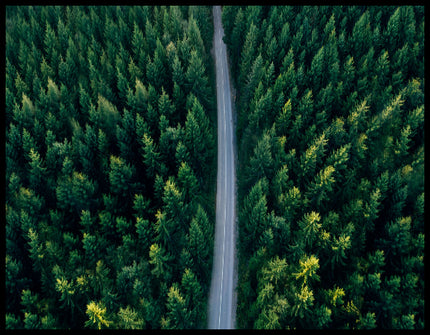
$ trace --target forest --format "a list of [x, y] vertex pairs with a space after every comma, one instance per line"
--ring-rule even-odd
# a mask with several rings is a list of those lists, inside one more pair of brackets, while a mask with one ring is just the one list
[[424, 328], [424, 7], [400, 6], [304, 6], [300, 7], [224, 6], [222, 16], [232, 75], [236, 90], [238, 155], [239, 269], [237, 319], [237, 328], [293, 329], [314, 328], [354, 329], [393, 328]]
[[6, 10], [6, 83], [5, 87], [6, 123], [6, 219], [5, 328], [45, 329], [52, 328], [143, 329], [166, 328], [204, 328], [206, 324], [206, 305], [212, 260], [216, 166], [216, 100], [214, 96], [213, 61], [210, 55], [213, 31], [211, 7], [24, 6], [8, 6]]
[[[7, 329], [168, 329], [205, 328], [213, 256], [216, 188], [217, 127], [212, 8], [208, 6], [6, 6], [5, 13], [5, 323]], [[238, 272], [236, 328], [281, 329], [367, 329], [424, 329], [424, 6], [222, 6], [222, 18], [235, 97], [238, 168]]]

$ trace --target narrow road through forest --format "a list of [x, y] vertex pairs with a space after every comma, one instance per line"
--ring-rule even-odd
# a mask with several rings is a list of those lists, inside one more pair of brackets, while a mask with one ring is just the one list
[[236, 281], [236, 266], [237, 266], [235, 249], [236, 238], [235, 234], [236, 214], [235, 181], [236, 183], [234, 152], [234, 131], [232, 117], [231, 95], [227, 60], [226, 47], [222, 39], [224, 32], [221, 21], [221, 6], [214, 6], [213, 10], [214, 22], [214, 44], [216, 71], [218, 124], [218, 152], [217, 175], [216, 218], [214, 249], [214, 258], [208, 310], [208, 328], [213, 329], [229, 329], [235, 327], [236, 301], [235, 285]]

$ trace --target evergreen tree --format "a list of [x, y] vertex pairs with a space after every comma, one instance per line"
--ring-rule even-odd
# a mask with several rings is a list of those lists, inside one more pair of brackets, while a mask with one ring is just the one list
[[193, 93], [199, 101], [202, 101], [203, 105], [208, 107], [211, 102], [208, 77], [205, 75], [206, 69], [204, 64], [201, 58], [203, 56], [197, 52], [199, 51], [193, 49], [190, 54], [190, 58], [187, 70], [185, 74], [186, 82], [187, 87], [189, 92]]
[[146, 173], [149, 179], [153, 179], [155, 177], [155, 173], [160, 170], [159, 169], [159, 152], [157, 152], [157, 149], [154, 142], [150, 136], [145, 133], [142, 140], [143, 146], [143, 158], [146, 165]]
[[273, 168], [274, 162], [271, 153], [272, 149], [271, 148], [270, 136], [268, 132], [262, 136], [262, 137], [257, 144], [254, 149], [254, 154], [250, 160], [250, 170], [249, 174], [250, 178], [250, 182], [264, 178], [271, 179], [273, 172]]
[[122, 159], [118, 157], [112, 156], [110, 158], [110, 170], [109, 174], [110, 188], [114, 194], [125, 195], [132, 191], [133, 187], [132, 181], [134, 180], [134, 176], [135, 170], [133, 166], [128, 164]]
[[86, 314], [88, 315], [89, 320], [86, 321], [85, 325], [91, 327], [95, 328], [100, 329], [108, 328], [111, 325], [112, 321], [107, 320], [106, 315], [106, 306], [105, 308], [101, 302], [97, 303], [93, 301], [91, 301], [87, 306]]
[[267, 202], [265, 194], [265, 190], [267, 187], [267, 179], [259, 179], [251, 189], [244, 202], [244, 206], [240, 213], [240, 220], [244, 225], [242, 229], [246, 233], [243, 237], [243, 241], [241, 244], [245, 250], [255, 250], [259, 247], [255, 243], [255, 239], [260, 236], [266, 227], [267, 215]]
[[185, 300], [182, 295], [178, 287], [175, 283], [169, 290], [167, 302], [167, 317], [162, 325], [162, 328], [171, 329], [183, 329], [189, 327], [188, 322], [189, 318]]
[[243, 52], [241, 58], [239, 74], [239, 82], [244, 82], [246, 78], [250, 72], [251, 66], [255, 55], [255, 51], [257, 47], [257, 28], [254, 23], [251, 23], [245, 35], [245, 40], [243, 46]]
[[117, 316], [119, 320], [116, 326], [120, 329], [143, 329], [145, 325], [145, 321], [139, 318], [139, 314], [132, 308], [131, 308], [128, 304], [126, 308], [124, 308], [120, 307], [119, 312], [118, 310]]
[[[191, 220], [188, 232], [186, 236], [188, 248], [193, 260], [193, 271], [199, 278], [208, 279], [210, 271], [210, 261], [211, 247], [213, 243], [209, 242], [211, 241], [212, 234], [209, 233], [210, 229], [209, 222], [206, 212], [201, 205], [198, 205], [195, 216]], [[203, 241], [208, 241], [208, 243], [204, 243]], [[206, 282], [203, 279], [202, 282]]]
[[206, 150], [209, 145], [209, 151], [212, 145], [210, 143], [211, 138], [208, 132], [208, 129], [205, 129], [205, 123], [199, 123], [200, 120], [196, 116], [197, 113], [193, 110], [189, 110], [187, 116], [185, 123], [184, 144], [190, 156], [190, 166], [196, 171], [201, 171], [197, 176], [200, 180], [203, 176], [203, 173], [207, 171], [208, 164], [211, 152]]

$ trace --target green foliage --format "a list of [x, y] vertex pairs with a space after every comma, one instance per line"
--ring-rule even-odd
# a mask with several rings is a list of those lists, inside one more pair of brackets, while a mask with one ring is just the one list
[[132, 184], [134, 172], [133, 166], [126, 163], [123, 159], [119, 157], [111, 156], [110, 159], [110, 165], [109, 178], [112, 194], [121, 194], [123, 195], [132, 190]]
[[267, 183], [266, 179], [260, 179], [253, 187], [245, 199], [243, 208], [239, 215], [240, 222], [244, 225], [241, 228], [244, 233], [241, 245], [244, 250], [256, 250], [258, 246], [255, 241], [261, 234], [264, 230], [266, 226], [267, 216], [267, 200], [265, 194], [265, 188], [267, 188]]
[[[197, 306], [198, 310], [206, 310], [207, 281], [210, 277], [211, 243], [204, 243], [212, 238], [214, 208], [208, 204], [215, 189], [205, 181], [208, 176], [211, 184], [215, 175], [215, 144], [212, 113], [216, 111], [211, 94], [214, 82], [210, 52], [212, 14], [208, 7], [106, 6], [25, 6], [7, 8], [6, 81], [6, 231], [6, 319], [8, 328], [94, 328], [145, 329], [160, 328], [167, 306], [168, 288], [182, 277], [187, 256], [191, 263], [194, 283], [182, 293], [188, 304]], [[188, 325], [203, 327], [205, 315], [193, 310]], [[23, 310], [19, 300], [23, 290], [27, 307]], [[187, 111], [193, 112], [193, 125], [187, 123]], [[189, 303], [189, 295], [195, 295], [195, 300]]]
[[101, 329], [108, 328], [112, 322], [106, 319], [106, 307], [103, 306], [103, 304], [94, 302], [95, 301], [91, 301], [87, 306], [86, 314], [88, 315], [89, 320], [86, 321], [85, 325], [92, 328]]
[[[204, 328], [210, 276], [214, 213], [215, 147], [214, 71], [211, 56], [212, 16], [209, 6], [98, 6], [6, 6], [5, 88], [6, 236], [6, 328]], [[276, 328], [424, 328], [424, 8], [420, 6], [301, 6], [223, 6], [222, 16], [236, 96], [238, 152], [239, 274], [237, 327]]]
[[189, 318], [185, 300], [182, 295], [177, 285], [174, 284], [169, 290], [167, 302], [167, 318], [162, 321], [162, 328], [169, 329], [181, 329], [188, 328], [188, 318]]
[[144, 320], [140, 319], [138, 313], [132, 308], [131, 308], [128, 304], [126, 308], [123, 308], [121, 306], [117, 314], [118, 320], [119, 320], [116, 326], [120, 329], [143, 329], [145, 324]]
[[93, 198], [94, 193], [96, 192], [96, 188], [93, 182], [84, 174], [79, 172], [73, 171], [72, 175], [64, 178], [58, 182], [58, 185], [56, 189], [57, 200], [59, 208], [66, 210], [74, 211], [79, 214], [82, 210], [89, 209]]
[[[237, 102], [239, 242], [238, 327], [279, 328], [421, 328], [424, 315], [418, 298], [405, 299], [392, 282], [386, 285], [384, 279], [390, 276], [403, 277], [408, 270], [418, 276], [421, 261], [411, 259], [424, 257], [418, 242], [423, 231], [422, 198], [423, 177], [422, 162], [423, 142], [422, 76], [417, 69], [424, 64], [422, 26], [421, 6], [404, 6], [376, 7], [372, 6], [234, 7], [224, 6], [223, 20]], [[272, 256], [284, 259], [289, 266], [284, 273], [287, 283], [279, 288], [263, 276], [256, 277], [249, 268], [257, 264], [259, 269], [266, 269]], [[274, 306], [285, 298], [288, 303], [288, 313], [282, 313]], [[257, 249], [271, 256], [260, 258], [260, 263], [255, 263]], [[309, 281], [306, 273], [312, 273], [322, 280]], [[422, 297], [423, 291], [415, 285], [414, 294]], [[270, 180], [270, 186], [263, 189], [261, 181]], [[334, 298], [335, 290], [342, 298]]]
[[251, 182], [253, 182], [263, 178], [271, 179], [273, 172], [273, 164], [274, 164], [272, 156], [271, 139], [269, 133], [265, 133], [262, 137], [257, 143], [257, 145], [255, 146], [253, 155], [250, 159], [249, 174]]
[[320, 279], [318, 275], [316, 275], [316, 272], [319, 268], [319, 260], [313, 255], [309, 256], [311, 257], [305, 257], [299, 261], [299, 268], [297, 273], [293, 273], [293, 277], [294, 276], [296, 280], [300, 280], [302, 283], [302, 288], [307, 284], [309, 279], [319, 281]]
[[214, 151], [214, 142], [209, 125], [208, 118], [205, 116], [203, 108], [198, 99], [191, 96], [192, 107], [187, 114], [185, 123], [183, 143], [189, 155], [190, 165], [196, 173], [197, 179], [202, 180], [205, 173], [208, 173], [207, 168], [213, 159]]
[[149, 262], [153, 267], [151, 273], [158, 279], [168, 279], [171, 275], [168, 262], [170, 258], [163, 248], [157, 244], [150, 245], [149, 256], [150, 259]]

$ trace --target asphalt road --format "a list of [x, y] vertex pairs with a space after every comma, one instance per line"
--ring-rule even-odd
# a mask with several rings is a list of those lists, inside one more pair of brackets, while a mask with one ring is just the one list
[[232, 105], [226, 47], [222, 39], [224, 32], [221, 21], [221, 6], [214, 6], [213, 10], [214, 20], [214, 46], [216, 69], [218, 126], [218, 149], [216, 215], [214, 250], [214, 257], [208, 311], [208, 329], [230, 329], [235, 327], [236, 303], [236, 297], [235, 286], [237, 281], [236, 270], [237, 265], [235, 248], [236, 238], [236, 204], [235, 183], [236, 179], [234, 153], [234, 131], [232, 117]]

